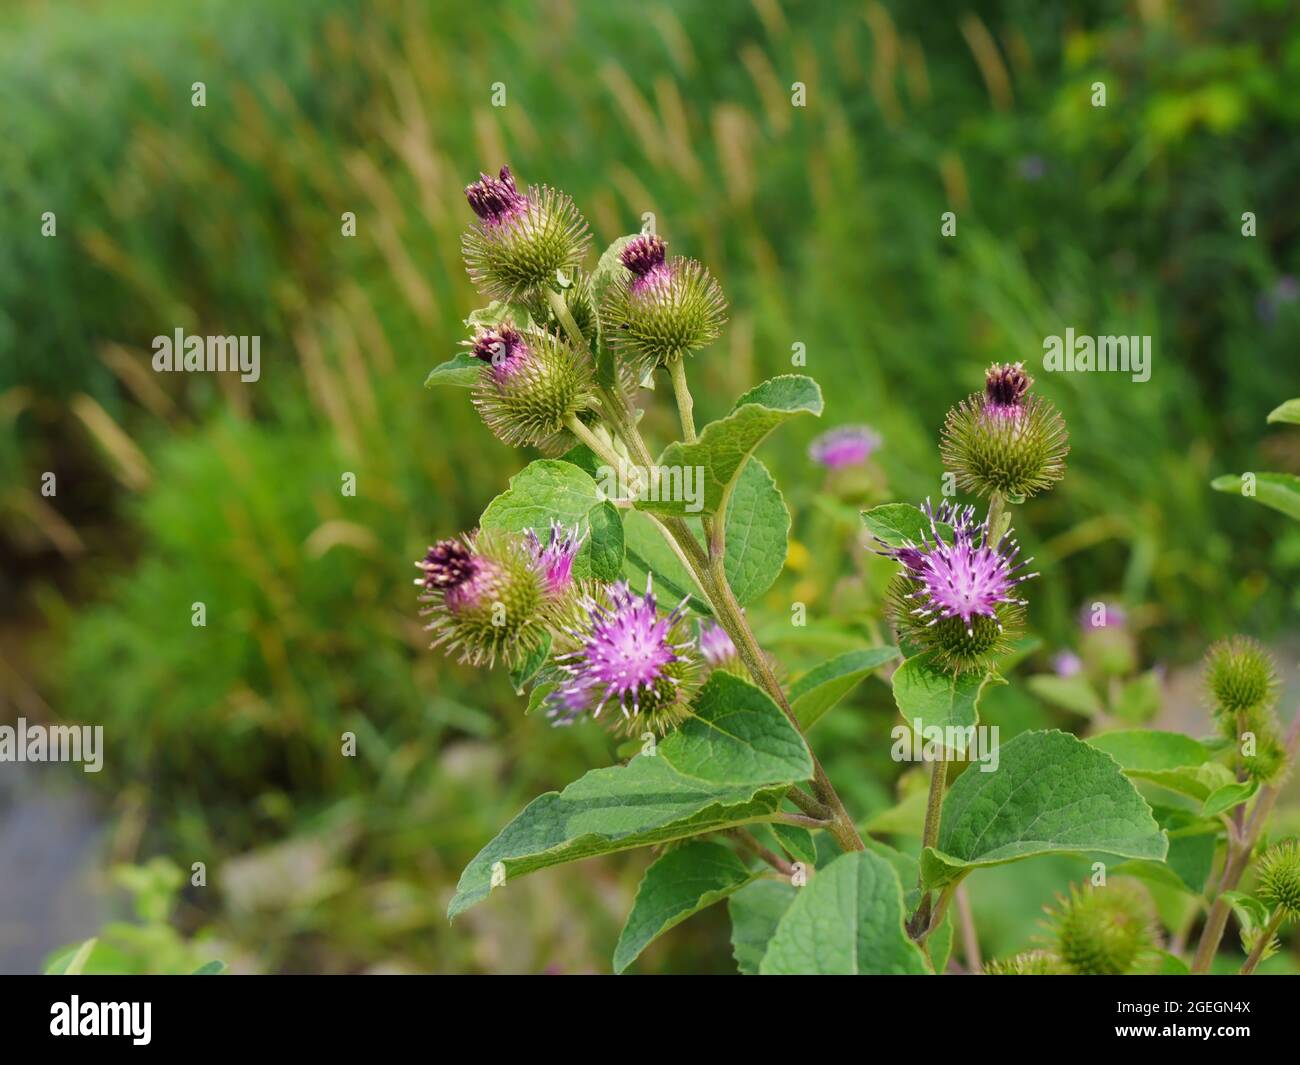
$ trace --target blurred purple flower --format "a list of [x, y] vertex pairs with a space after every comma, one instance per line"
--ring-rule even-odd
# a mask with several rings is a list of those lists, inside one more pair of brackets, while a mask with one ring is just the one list
[[881, 444], [881, 436], [867, 426], [840, 426], [823, 433], [811, 442], [808, 453], [811, 460], [828, 469], [834, 470], [863, 464]]
[[1052, 659], [1053, 669], [1058, 676], [1064, 678], [1073, 677], [1082, 671], [1083, 663], [1079, 656], [1069, 649], [1058, 652]]

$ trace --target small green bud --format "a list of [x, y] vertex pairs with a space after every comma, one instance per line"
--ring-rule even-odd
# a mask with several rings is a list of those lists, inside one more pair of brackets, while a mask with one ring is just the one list
[[997, 491], [1004, 496], [1030, 496], [1050, 487], [1063, 477], [1069, 446], [1065, 423], [1052, 403], [1038, 395], [1026, 395], [1033, 381], [1020, 364], [991, 366], [987, 374], [985, 392], [973, 394], [948, 413], [942, 433], [941, 452], [945, 466], [954, 473], [961, 489], [985, 496]]
[[1046, 950], [1031, 950], [1000, 960], [990, 960], [984, 967], [984, 975], [1068, 975], [1069, 971], [1059, 957]]
[[1241, 765], [1248, 778], [1264, 785], [1275, 783], [1282, 779], [1288, 769], [1288, 757], [1285, 747], [1275, 732], [1269, 726], [1255, 730], [1255, 741], [1253, 754], [1242, 754]]
[[1281, 842], [1270, 847], [1259, 860], [1256, 867], [1257, 879], [1256, 895], [1272, 910], [1283, 912], [1283, 920], [1289, 922], [1300, 918], [1300, 843], [1293, 839]]
[[504, 324], [497, 329], [480, 333], [471, 343], [473, 354], [485, 364], [472, 399], [487, 425], [500, 440], [515, 446], [538, 445], [551, 452], [561, 451], [568, 439], [565, 427], [571, 417], [587, 409], [593, 398], [592, 371], [588, 361], [557, 336], [538, 330], [523, 332]]
[[1204, 672], [1206, 687], [1217, 712], [1234, 715], [1271, 706], [1278, 684], [1275, 666], [1270, 656], [1258, 642], [1246, 636], [1232, 636], [1213, 645], [1205, 656]]
[[1069, 898], [1058, 898], [1057, 909], [1049, 911], [1056, 951], [1069, 972], [1082, 975], [1121, 975], [1131, 973], [1158, 944], [1151, 903], [1145, 892], [1135, 884], [1123, 880], [1101, 888], [1071, 886]]

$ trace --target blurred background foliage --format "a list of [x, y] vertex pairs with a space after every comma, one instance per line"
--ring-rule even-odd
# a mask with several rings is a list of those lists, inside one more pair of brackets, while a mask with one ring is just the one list
[[[0, 17], [0, 486], [4, 715], [104, 724], [109, 754], [94, 789], [108, 821], [99, 868], [166, 855], [181, 869], [205, 862], [207, 887], [184, 886], [174, 920], [187, 934], [206, 928], [236, 970], [604, 971], [647, 854], [550, 871], [448, 927], [442, 910], [463, 864], [527, 799], [612, 759], [615, 742], [597, 729], [552, 730], [523, 712], [504, 675], [483, 676], [427, 652], [415, 610], [411, 563], [433, 539], [466, 527], [528, 457], [494, 441], [459, 392], [424, 393], [422, 375], [454, 350], [476, 298], [460, 262], [464, 183], [499, 164], [573, 194], [602, 245], [653, 216], [675, 251], [708, 261], [732, 302], [728, 332], [693, 365], [698, 416], [715, 417], [758, 378], [788, 369], [797, 343], [829, 400], [825, 424], [867, 422], [882, 432], [878, 492], [911, 501], [939, 493], [938, 425], [994, 359], [1041, 365], [1043, 337], [1063, 333], [1152, 335], [1152, 376], [1037, 374], [1072, 428], [1068, 479], [1017, 519], [1043, 573], [1032, 594], [1038, 672], [1054, 650], [1076, 645], [1079, 606], [1100, 599], [1124, 604], [1139, 651], [1132, 673], [1159, 666], [1167, 688], [1142, 717], [1196, 721], [1195, 694], [1176, 682], [1212, 638], [1240, 629], [1287, 647], [1300, 597], [1300, 533], [1271, 512], [1207, 491], [1211, 476], [1257, 467], [1300, 472], [1300, 438], [1264, 428], [1264, 413], [1300, 390], [1296, 181], [1300, 160], [1300, 20], [1289, 2], [976, 3], [942, 12], [898, 2], [498, 2], [57, 0], [9, 5]], [[872, 623], [880, 587], [847, 508], [804, 457], [814, 427], [798, 425], [764, 452], [797, 518], [788, 572], [757, 613], [798, 667], [840, 649], [818, 641], [816, 622], [838, 610]], [[894, 713], [887, 687], [873, 680], [819, 729], [816, 742], [850, 806], [873, 816], [907, 790], [886, 751]], [[174, 331], [261, 335], [261, 381], [152, 372], [150, 339]], [[730, 971], [725, 916], [719, 908], [678, 929], [645, 955], [647, 970]], [[1034, 933], [1038, 906], [1069, 879], [1046, 863], [1018, 897], [990, 880], [990, 953], [1020, 949]], [[1034, 725], [1087, 726], [1014, 685], [989, 700], [1006, 733]], [[651, 403], [646, 425], [661, 443], [673, 433], [668, 407]], [[788, 630], [793, 599], [810, 604], [808, 634]], [[357, 758], [339, 756], [344, 731], [358, 735]], [[942, 212], [956, 212], [956, 236], [940, 237]], [[807, 107], [791, 107], [793, 82], [806, 84]], [[356, 212], [357, 237], [340, 235], [345, 211]], [[192, 603], [206, 604], [206, 627], [190, 625]], [[40, 234], [45, 211], [57, 215], [57, 237]], [[1242, 236], [1244, 211], [1256, 214], [1258, 236]]]

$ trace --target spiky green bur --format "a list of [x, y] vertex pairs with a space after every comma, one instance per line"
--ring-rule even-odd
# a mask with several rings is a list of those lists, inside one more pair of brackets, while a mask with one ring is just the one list
[[1281, 842], [1270, 847], [1259, 860], [1256, 867], [1257, 881], [1256, 894], [1273, 911], [1282, 911], [1284, 921], [1300, 920], [1300, 843], [1293, 839]]
[[1271, 727], [1267, 726], [1255, 731], [1254, 753], [1241, 755], [1241, 767], [1249, 779], [1264, 785], [1276, 783], [1284, 777], [1288, 768], [1288, 758], [1285, 746]]
[[1080, 975], [1121, 975], [1131, 973], [1158, 944], [1150, 900], [1140, 888], [1127, 882], [1117, 882], [1101, 888], [1071, 886], [1069, 897], [1058, 898], [1057, 908], [1049, 911], [1055, 949], [1068, 971]]
[[917, 595], [923, 591], [922, 583], [900, 572], [891, 580], [886, 593], [886, 610], [900, 640], [932, 653], [937, 664], [952, 673], [983, 672], [994, 666], [999, 657], [1008, 653], [1023, 629], [1024, 611], [1020, 603], [1006, 602], [996, 604], [996, 618], [980, 614], [972, 615], [968, 623], [959, 616], [939, 617], [921, 617], [916, 614]]
[[1277, 673], [1271, 657], [1257, 641], [1245, 636], [1232, 636], [1213, 645], [1206, 654], [1204, 671], [1206, 687], [1217, 712], [1233, 715], [1246, 713], [1272, 705], [1278, 684]]
[[535, 294], [557, 281], [557, 270], [571, 277], [586, 253], [591, 239], [585, 222], [569, 197], [551, 188], [532, 186], [524, 194], [518, 191], [508, 167], [502, 167], [498, 179], [485, 175], [465, 189], [468, 201], [479, 219], [462, 237], [462, 251], [470, 277], [484, 294], [496, 299], [513, 300]]
[[421, 615], [431, 619], [425, 629], [433, 635], [431, 647], [443, 647], [447, 653], [457, 653], [460, 661], [475, 665], [494, 666], [499, 658], [512, 669], [538, 651], [550, 626], [573, 611], [570, 592], [557, 592], [524, 536], [482, 531], [474, 537], [439, 542], [417, 566], [425, 575], [415, 582], [423, 589]]
[[1059, 957], [1046, 950], [1030, 950], [1005, 959], [989, 961], [984, 968], [984, 975], [1067, 975], [1069, 971]]
[[485, 364], [473, 394], [473, 402], [491, 431], [502, 441], [513, 446], [543, 446], [555, 451], [554, 441], [566, 439], [566, 422], [589, 407], [594, 395], [590, 362], [559, 337], [540, 330], [522, 332], [505, 325], [496, 330], [480, 333], [471, 343], [472, 352]]
[[627, 362], [635, 366], [640, 376], [675, 361], [717, 339], [725, 320], [726, 302], [720, 287], [707, 269], [697, 261], [678, 257], [665, 261], [665, 243], [655, 235], [643, 235], [630, 242], [619, 257], [629, 272], [608, 290], [601, 313], [607, 337]]
[[1033, 381], [1018, 364], [991, 367], [987, 374], [985, 392], [973, 394], [949, 411], [942, 431], [941, 453], [945, 466], [955, 474], [960, 488], [984, 497], [995, 491], [1005, 496], [1030, 496], [1050, 487], [1063, 477], [1069, 446], [1065, 424], [1055, 406], [1039, 395], [1026, 395]]

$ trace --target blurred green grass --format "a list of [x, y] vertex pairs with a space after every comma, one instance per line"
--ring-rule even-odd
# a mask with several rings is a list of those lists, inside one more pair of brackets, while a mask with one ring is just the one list
[[[119, 753], [99, 782], [118, 809], [144, 810], [140, 848], [221, 862], [297, 839], [334, 875], [326, 889], [253, 902], [221, 887], [188, 901], [269, 968], [603, 968], [645, 856], [574, 869], [520, 885], [517, 908], [490, 907], [449, 931], [440, 912], [462, 864], [527, 799], [613, 757], [605, 736], [527, 721], [503, 676], [487, 679], [424, 651], [408, 579], [425, 543], [466, 527], [525, 459], [491, 439], [459, 394], [423, 392], [422, 375], [454, 349], [475, 298], [459, 260], [463, 183], [507, 160], [525, 180], [564, 187], [585, 212], [601, 245], [653, 215], [675, 251], [707, 260], [729, 292], [732, 320], [721, 342], [695, 362], [697, 412], [707, 420], [761, 376], [787, 369], [796, 342], [829, 398], [826, 423], [868, 421], [886, 437], [880, 461], [900, 499], [939, 493], [938, 425], [993, 359], [1040, 364], [1042, 337], [1063, 332], [1152, 334], [1152, 380], [1039, 374], [1072, 428], [1071, 470], [1060, 491], [1023, 509], [1041, 569], [1032, 615], [1049, 648], [1070, 640], [1079, 603], [1112, 596], [1140, 609], [1147, 662], [1187, 663], [1225, 630], [1279, 631], [1299, 606], [1300, 538], [1263, 511], [1208, 492], [1213, 474], [1256, 466], [1300, 469], [1300, 455], [1262, 426], [1263, 413], [1299, 389], [1294, 192], [1300, 35], [1293, 9], [1265, 1], [1176, 12], [1092, 3], [1063, 16], [1023, 3], [973, 5], [970, 14], [938, 17], [902, 4], [511, 2], [475, 8], [408, 1], [168, 5], [138, 0], [124, 5], [46, 4], [7, 18], [0, 48], [0, 139], [6, 237], [0, 248], [0, 495], [14, 624], [40, 619], [20, 662], [59, 717], [103, 722]], [[175, 329], [262, 335], [262, 380], [251, 387], [149, 370], [149, 339]], [[716, 913], [646, 955], [650, 967], [727, 968], [724, 924]], [[860, 696], [862, 720], [827, 731], [828, 763], [852, 775], [890, 718], [883, 687]], [[815, 485], [803, 452], [810, 426], [764, 453], [797, 510]], [[844, 551], [793, 577], [815, 613], [854, 559]], [[864, 807], [888, 804], [894, 766], [880, 759], [879, 776], [845, 787]], [[646, 422], [661, 441], [672, 431], [667, 409], [651, 409]], [[337, 756], [343, 731], [360, 737], [356, 760]], [[1242, 210], [1258, 216], [1259, 237], [1239, 236]], [[342, 212], [357, 212], [358, 237], [340, 236]], [[54, 500], [38, 493], [43, 471], [59, 475]], [[39, 235], [45, 210], [57, 212], [58, 238]], [[940, 215], [957, 212], [957, 237], [940, 237]], [[792, 82], [807, 84], [808, 107], [790, 107]], [[207, 108], [190, 107], [192, 82], [206, 82]], [[319, 845], [319, 820], [350, 826]], [[189, 626], [194, 601], [207, 604], [207, 628]], [[1088, 103], [1096, 80], [1109, 86], [1105, 109]], [[357, 475], [355, 499], [338, 491], [345, 472]], [[499, 80], [508, 105], [489, 105]]]

